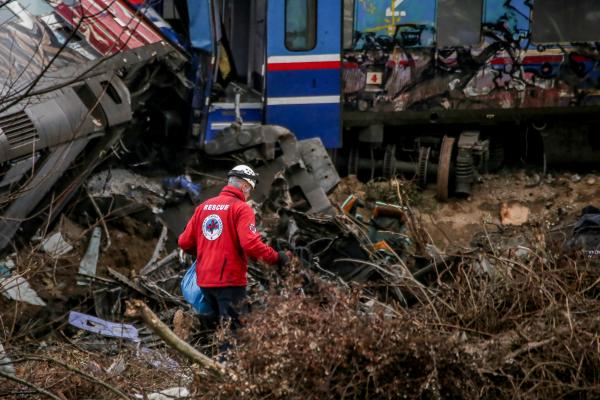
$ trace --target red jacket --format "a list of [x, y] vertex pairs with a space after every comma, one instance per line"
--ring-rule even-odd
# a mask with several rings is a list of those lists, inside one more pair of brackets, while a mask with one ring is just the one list
[[197, 258], [196, 269], [198, 286], [206, 287], [247, 286], [247, 256], [255, 259], [259, 259], [271, 264], [277, 263], [279, 257], [276, 251], [262, 242], [260, 235], [256, 233], [255, 222], [255, 216], [252, 209], [244, 200], [244, 196], [241, 190], [229, 185], [224, 187], [219, 196], [209, 199], [196, 208], [183, 233], [179, 236], [178, 243], [181, 248], [188, 253], [196, 252]]

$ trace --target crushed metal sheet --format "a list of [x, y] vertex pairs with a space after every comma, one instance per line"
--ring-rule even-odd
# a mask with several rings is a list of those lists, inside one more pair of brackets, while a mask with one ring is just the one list
[[73, 246], [71, 245], [65, 240], [60, 232], [56, 232], [45, 239], [42, 243], [42, 250], [52, 257], [55, 258], [62, 256], [68, 253], [73, 250]]
[[160, 182], [151, 179], [134, 173], [125, 169], [111, 169], [97, 173], [88, 179], [87, 189], [91, 196], [98, 198], [109, 198], [116, 195], [120, 195], [130, 199], [138, 203], [144, 204], [153, 209], [159, 210], [165, 204], [165, 191]]
[[25, 302], [37, 306], [45, 306], [46, 304], [38, 295], [34, 289], [30, 286], [28, 281], [21, 276], [17, 275], [8, 277], [0, 278], [0, 289], [5, 297], [17, 301]]
[[74, 326], [87, 331], [110, 337], [115, 337], [129, 339], [135, 342], [139, 342], [140, 340], [137, 329], [133, 325], [113, 322], [103, 320], [97, 317], [81, 313], [72, 310], [69, 314], [69, 323]]
[[0, 371], [10, 375], [15, 375], [16, 372], [11, 360], [6, 353], [2, 344], [0, 342]]
[[[92, 234], [88, 247], [85, 254], [80, 262], [79, 273], [88, 276], [96, 276], [96, 269], [98, 261], [100, 244], [101, 240], [102, 232], [100, 227], [95, 227]], [[78, 279], [77, 282], [78, 285], [86, 285], [87, 281], [84, 279]]]

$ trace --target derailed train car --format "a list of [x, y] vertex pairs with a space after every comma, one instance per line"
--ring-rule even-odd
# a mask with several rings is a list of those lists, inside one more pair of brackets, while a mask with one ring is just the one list
[[[216, 74], [215, 62], [222, 64], [224, 59], [212, 53], [216, 12], [207, 20], [201, 15], [189, 15], [187, 6], [182, 9], [185, 20], [178, 15], [172, 21], [179, 30], [173, 29], [156, 10], [169, 17], [164, 7], [151, 8], [146, 2], [118, 0], [86, 0], [68, 1], [13, 0], [0, 4], [0, 49], [3, 74], [0, 92], [0, 249], [6, 249], [18, 231], [25, 230], [26, 239], [40, 226], [51, 223], [98, 165], [113, 155], [127, 157], [131, 164], [152, 164], [158, 161], [173, 172], [189, 158], [176, 156], [192, 150], [192, 155], [199, 155], [201, 121], [207, 119], [216, 87], [222, 83], [221, 67]], [[340, 179], [319, 139], [298, 141], [288, 129], [267, 125], [243, 126], [240, 116], [238, 128], [227, 128], [229, 133], [206, 143], [206, 152], [214, 155], [235, 154], [264, 164], [259, 168], [262, 174], [257, 195], [265, 197], [276, 174], [286, 171], [288, 182], [298, 188], [308, 210], [319, 212], [331, 208], [325, 193]], [[197, 29], [211, 32], [208, 47], [195, 34]], [[204, 4], [190, 1], [190, 11]], [[229, 127], [234, 119], [223, 125]], [[319, 174], [326, 179], [316, 179]]]
[[241, 120], [243, 129], [262, 124], [284, 125], [302, 139], [318, 136], [331, 151], [341, 172], [388, 176], [402, 171], [415, 174], [420, 183], [437, 182], [439, 198], [445, 198], [454, 191], [468, 193], [478, 170], [493, 169], [507, 156], [529, 157], [537, 162], [597, 162], [600, 143], [595, 132], [597, 124], [599, 73], [597, 44], [600, 8], [595, 1], [562, 2], [557, 0], [301, 0], [213, 0], [183, 1], [162, 2], [163, 11], [173, 6], [178, 11], [169, 18], [191, 42], [193, 50], [210, 58], [198, 75], [208, 83], [195, 91], [193, 106], [199, 146], [212, 142], [233, 120]]
[[2, 74], [0, 90], [0, 192], [1, 199], [0, 248], [5, 248], [18, 230], [26, 226], [52, 221], [95, 167], [120, 146], [125, 135], [138, 136], [147, 131], [146, 116], [161, 108], [165, 114], [176, 104], [185, 104], [189, 84], [184, 72], [187, 56], [177, 43], [172, 42], [138, 10], [121, 1], [46, 2], [39, 0], [5, 1], [0, 8], [0, 59]]
[[[600, 5], [593, 1], [564, 2], [553, 0], [457, 0], [392, 1], [345, 1], [348, 10], [344, 42], [344, 121], [353, 136], [379, 145], [385, 161], [382, 166], [387, 171], [393, 171], [393, 157], [404, 155], [417, 161], [416, 176], [425, 184], [431, 162], [439, 164], [431, 173], [437, 174], [438, 194], [445, 198], [452, 182], [457, 192], [470, 193], [470, 180], [477, 168], [494, 167], [501, 162], [505, 154], [520, 157], [528, 150], [541, 163], [600, 162], [600, 142], [596, 133], [599, 100], [600, 76], [598, 44]], [[350, 158], [350, 164], [354, 169], [364, 159], [355, 151]]]

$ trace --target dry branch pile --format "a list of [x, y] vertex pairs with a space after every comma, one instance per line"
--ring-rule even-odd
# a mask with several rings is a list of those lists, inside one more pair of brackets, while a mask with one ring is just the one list
[[593, 398], [600, 395], [600, 353], [598, 283], [600, 270], [564, 257], [553, 257], [550, 251], [532, 255], [528, 260], [497, 259], [491, 274], [479, 272], [468, 257], [457, 264], [439, 267], [437, 293], [409, 309], [365, 308], [359, 288], [346, 290], [312, 276], [309, 296], [298, 281], [289, 280], [281, 294], [266, 295], [264, 308], [253, 313], [237, 338], [238, 347], [231, 355], [229, 363], [235, 374], [227, 379], [201, 383], [196, 392], [205, 397], [248, 398], [402, 398]]

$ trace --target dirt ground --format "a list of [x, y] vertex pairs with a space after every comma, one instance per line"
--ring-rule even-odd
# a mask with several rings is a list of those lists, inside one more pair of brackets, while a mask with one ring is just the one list
[[473, 185], [472, 194], [466, 198], [451, 197], [447, 202], [437, 201], [435, 183], [423, 190], [419, 189], [410, 181], [382, 181], [366, 183], [360, 182], [354, 175], [344, 178], [329, 198], [337, 206], [341, 206], [351, 193], [368, 202], [380, 201], [395, 204], [399, 204], [398, 195], [408, 198], [414, 212], [433, 243], [441, 252], [463, 251], [474, 247], [473, 239], [478, 233], [497, 232], [501, 229], [515, 232], [528, 230], [534, 228], [569, 232], [571, 226], [577, 219], [583, 207], [590, 205], [600, 206], [600, 173], [594, 172], [583, 174], [565, 171], [548, 173], [544, 179], [539, 173], [520, 169], [505, 169], [496, 174], [483, 175], [479, 183]]
[[433, 241], [441, 250], [445, 250], [451, 246], [468, 247], [475, 233], [482, 231], [485, 225], [488, 230], [501, 224], [501, 209], [503, 202], [509, 206], [520, 205], [529, 209], [527, 224], [551, 228], [571, 224], [584, 206], [591, 205], [600, 206], [600, 174], [592, 173], [583, 175], [567, 172], [551, 174], [545, 179], [541, 179], [539, 175], [529, 174], [522, 170], [508, 170], [492, 175], [485, 175], [482, 182], [474, 186], [472, 195], [466, 199], [454, 198], [444, 204], [435, 200], [435, 187], [430, 187], [422, 193], [417, 208], [420, 213], [422, 224], [429, 233]]

